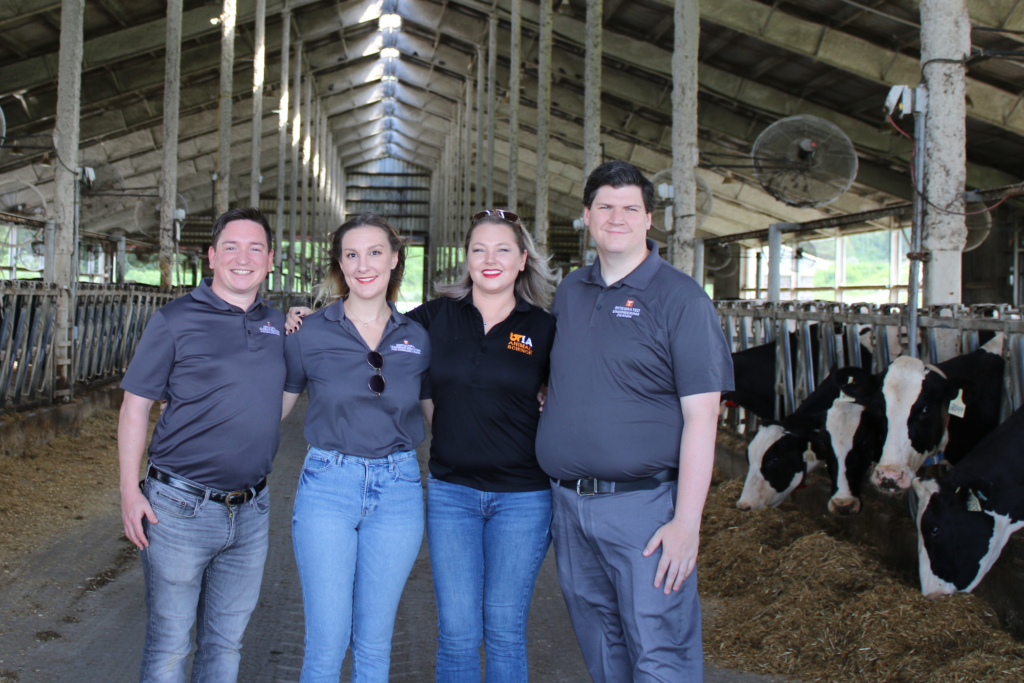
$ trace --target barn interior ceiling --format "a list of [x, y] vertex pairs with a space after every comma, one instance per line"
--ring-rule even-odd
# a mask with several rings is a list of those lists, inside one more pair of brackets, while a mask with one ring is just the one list
[[[919, 4], [913, 0], [719, 0], [701, 3], [699, 134], [704, 176], [715, 196], [714, 210], [701, 229], [718, 236], [761, 228], [778, 221], [799, 221], [887, 206], [910, 199], [910, 144], [886, 123], [881, 107], [890, 86], [919, 83]], [[508, 89], [511, 69], [522, 71], [518, 192], [521, 203], [533, 205], [535, 187], [538, 3], [523, 0], [523, 62], [514, 66], [509, 59], [511, 0], [290, 0], [292, 47], [301, 44], [302, 68], [312, 79], [344, 168], [387, 156], [436, 172], [469, 80], [476, 82], [478, 61], [486, 56], [489, 15], [498, 15], [495, 184], [497, 195], [505, 195], [508, 163]], [[154, 0], [86, 0], [80, 165], [87, 161], [111, 163], [124, 177], [126, 188], [155, 188], [159, 182], [164, 78], [165, 2]], [[651, 174], [670, 167], [672, 0], [604, 0], [601, 138], [605, 157], [628, 159]], [[17, 178], [34, 184], [49, 201], [56, 162], [50, 141], [54, 123], [61, 5], [58, 0], [0, 0], [0, 105], [7, 123], [7, 139], [0, 153], [0, 182]], [[749, 169], [713, 167], [714, 154], [748, 154], [758, 134], [777, 119], [809, 113], [837, 124], [853, 142], [859, 161], [859, 175], [850, 190], [827, 208], [793, 208], [774, 199], [762, 189]], [[211, 172], [216, 171], [221, 2], [185, 0], [181, 72], [181, 127], [177, 186], [195, 216], [212, 213]], [[579, 216], [582, 193], [585, 0], [555, 0], [549, 182], [553, 233]], [[983, 54], [968, 62], [968, 186], [976, 189], [1020, 182], [1024, 140], [1024, 64]], [[231, 202], [247, 202], [250, 181], [255, 0], [238, 0], [231, 158]], [[277, 199], [277, 146], [283, 1], [268, 0], [265, 102], [262, 121], [262, 200]], [[1024, 31], [1024, 9], [1017, 0], [968, 0], [974, 48], [981, 51], [1023, 49], [1024, 34], [989, 30]], [[136, 230], [132, 202], [110, 202], [109, 210], [89, 217], [92, 234], [111, 234]], [[383, 14], [400, 15], [399, 31], [381, 32]]]

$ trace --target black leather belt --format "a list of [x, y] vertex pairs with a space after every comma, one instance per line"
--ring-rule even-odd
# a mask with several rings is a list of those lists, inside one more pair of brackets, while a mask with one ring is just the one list
[[266, 486], [266, 477], [254, 486], [244, 490], [228, 492], [202, 486], [159, 470], [151, 466], [148, 471], [148, 476], [153, 479], [171, 487], [200, 497], [206, 497], [209, 491], [209, 500], [231, 506], [243, 504], [256, 497]]
[[552, 480], [562, 487], [575, 490], [578, 495], [585, 496], [612, 493], [620, 493], [644, 490], [652, 490], [664, 483], [678, 480], [678, 468], [670, 468], [649, 477], [637, 480], [625, 482], [616, 482], [590, 478], [574, 480]]

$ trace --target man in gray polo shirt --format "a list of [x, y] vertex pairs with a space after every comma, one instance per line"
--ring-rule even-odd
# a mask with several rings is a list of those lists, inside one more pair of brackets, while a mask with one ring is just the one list
[[704, 669], [695, 571], [701, 515], [711, 478], [720, 392], [734, 388], [731, 359], [711, 301], [694, 280], [661, 259], [653, 242], [645, 238], [653, 220], [654, 188], [637, 168], [625, 162], [607, 162], [589, 176], [584, 191], [584, 219], [597, 246], [598, 261], [571, 274], [558, 286], [552, 311], [557, 320], [548, 395], [536, 440], [539, 464], [553, 480], [553, 533], [560, 583], [588, 669], [595, 683], [702, 681]]
[[[279, 444], [284, 380], [284, 316], [261, 299], [258, 290], [273, 265], [272, 235], [266, 219], [255, 209], [232, 209], [215, 221], [208, 258], [214, 278], [204, 280], [193, 292], [162, 307], [150, 320], [120, 387], [125, 391], [118, 432], [122, 515], [126, 537], [140, 549], [146, 586], [147, 623], [140, 681], [184, 683], [193, 624], [196, 628], [196, 650], [191, 679], [197, 683], [231, 683], [237, 679], [242, 636], [258, 597], [266, 554], [269, 524], [269, 494], [265, 482]], [[153, 402], [167, 399], [149, 446], [149, 472], [141, 487], [138, 480]]]

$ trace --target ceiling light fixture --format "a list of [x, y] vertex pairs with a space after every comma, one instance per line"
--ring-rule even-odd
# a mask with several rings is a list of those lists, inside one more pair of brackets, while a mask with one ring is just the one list
[[380, 50], [380, 58], [391, 59], [397, 58], [400, 56], [400, 52], [397, 48], [391, 47], [385, 47]]
[[379, 19], [378, 27], [380, 31], [399, 30], [401, 29], [402, 21], [402, 17], [397, 14], [382, 14]]

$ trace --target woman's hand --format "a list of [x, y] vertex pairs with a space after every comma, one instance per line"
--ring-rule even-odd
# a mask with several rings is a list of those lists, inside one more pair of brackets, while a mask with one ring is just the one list
[[312, 313], [313, 309], [299, 305], [298, 307], [291, 307], [288, 311], [286, 318], [285, 329], [286, 335], [294, 332], [301, 328], [302, 322], [302, 318]]

